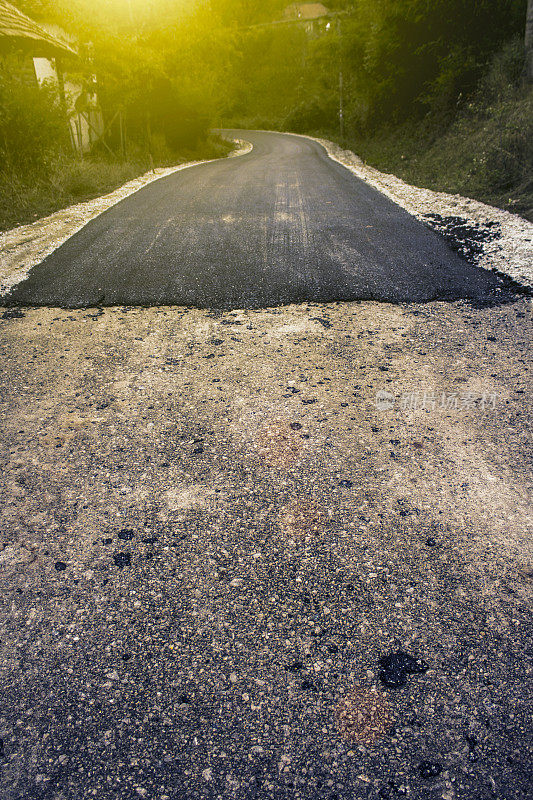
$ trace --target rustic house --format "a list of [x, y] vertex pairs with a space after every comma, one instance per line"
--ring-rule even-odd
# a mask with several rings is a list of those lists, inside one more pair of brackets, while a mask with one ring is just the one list
[[75, 67], [79, 71], [79, 58], [73, 39], [58, 27], [38, 24], [10, 3], [0, 0], [0, 68], [19, 77], [23, 82], [39, 85], [46, 81], [56, 84], [69, 126], [73, 147], [80, 153], [87, 151], [102, 134], [103, 121], [94, 90], [88, 90], [76, 80], [69, 80], [69, 71]]
[[304, 3], [302, 4], [292, 4], [286, 7], [283, 12], [284, 19], [288, 21], [298, 22], [302, 22], [308, 34], [312, 34], [320, 32], [327, 26], [328, 22], [327, 18], [330, 14], [329, 9], [321, 3]]

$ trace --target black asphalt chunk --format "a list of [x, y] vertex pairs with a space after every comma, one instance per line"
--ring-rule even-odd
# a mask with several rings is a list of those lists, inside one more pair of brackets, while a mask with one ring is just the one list
[[54, 566], [57, 571], [63, 571], [67, 569], [67, 565], [64, 561], [59, 560], [55, 562]]
[[405, 685], [407, 681], [407, 676], [411, 674], [424, 674], [430, 667], [422, 660], [414, 657], [402, 651], [389, 654], [380, 659], [380, 665], [383, 669], [379, 674], [379, 678], [383, 685], [392, 688], [397, 688]]
[[421, 674], [426, 672], [429, 668], [429, 667], [422, 659], [416, 658], [402, 651], [397, 652], [380, 658], [380, 664], [385, 670], [400, 669], [409, 674]]
[[25, 317], [24, 313], [17, 309], [9, 309], [4, 311], [2, 315], [2, 319], [16, 319]]
[[[254, 150], [236, 159], [219, 160], [183, 170], [151, 183], [96, 217], [31, 271], [28, 278], [13, 289], [4, 302], [11, 305], [58, 306], [66, 307], [187, 305], [208, 308], [258, 308], [305, 301], [368, 300], [403, 302], [468, 298], [490, 303], [501, 302], [501, 278], [466, 261], [440, 236], [342, 166], [328, 158], [322, 146], [308, 139], [275, 133], [233, 131], [235, 135], [253, 142]], [[448, 235], [451, 223], [447, 220], [427, 220]], [[455, 221], [453, 247], [464, 231]], [[326, 328], [329, 322], [320, 316], [318, 321]], [[223, 319], [222, 324], [243, 324]], [[496, 235], [492, 230], [481, 236]]]
[[443, 216], [439, 214], [429, 214], [424, 217], [428, 225], [446, 238], [453, 250], [457, 252], [471, 264], [476, 264], [483, 253], [484, 244], [496, 240], [502, 236], [500, 222], [490, 221], [474, 223], [461, 217], [453, 216]]
[[438, 776], [442, 771], [442, 765], [438, 762], [426, 760], [419, 764], [418, 771], [421, 777], [425, 779], [429, 779]]
[[120, 540], [127, 541], [131, 541], [134, 537], [134, 531], [130, 529], [123, 529], [118, 532], [117, 536]]
[[116, 566], [120, 568], [131, 565], [131, 553], [127, 552], [118, 552], [113, 555], [113, 560]]
[[382, 684], [390, 688], [398, 688], [406, 685], [407, 681], [407, 677], [405, 672], [401, 670], [391, 671], [381, 671], [379, 674], [379, 678]]
[[294, 673], [299, 671], [303, 669], [304, 668], [304, 664], [300, 661], [296, 661], [284, 667], [289, 672]]

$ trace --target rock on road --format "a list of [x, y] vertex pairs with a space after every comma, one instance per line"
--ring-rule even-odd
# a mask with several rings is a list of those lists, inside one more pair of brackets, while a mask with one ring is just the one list
[[485, 296], [501, 285], [497, 276], [464, 263], [442, 239], [373, 188], [330, 159], [321, 145], [300, 136], [262, 132], [230, 131], [231, 135], [243, 137], [253, 143], [253, 151], [238, 158], [206, 163], [156, 181], [98, 216], [31, 271], [30, 277], [13, 290], [8, 301], [14, 304], [83, 307], [94, 305], [191, 305], [199, 307], [240, 308], [263, 307], [293, 302], [371, 299], [400, 302]]

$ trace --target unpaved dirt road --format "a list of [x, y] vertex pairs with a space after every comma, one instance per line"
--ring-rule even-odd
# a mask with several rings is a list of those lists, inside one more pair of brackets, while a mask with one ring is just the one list
[[[305, 304], [256, 311], [193, 310], [182, 307], [8, 310], [0, 320], [2, 356], [2, 548], [1, 797], [6, 800], [57, 800], [151, 798], [155, 800], [413, 798], [420, 800], [519, 800], [532, 795], [529, 781], [531, 524], [529, 405], [531, 386], [527, 349], [531, 334], [529, 302], [517, 296], [498, 306], [466, 302]], [[384, 661], [399, 650], [426, 663]]]

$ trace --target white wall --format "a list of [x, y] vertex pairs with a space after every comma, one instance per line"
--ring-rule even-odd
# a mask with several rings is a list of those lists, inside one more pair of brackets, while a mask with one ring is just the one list
[[[92, 110], [82, 113], [78, 113], [75, 108], [75, 103], [83, 89], [82, 85], [69, 81], [67, 77], [64, 81], [64, 86], [72, 140], [74, 147], [81, 152], [87, 152], [93, 143], [103, 131], [103, 120], [101, 112], [97, 106]], [[51, 81], [57, 85], [58, 81], [56, 69], [53, 62], [45, 58], [34, 58], [33, 61], [37, 80], [40, 86], [46, 81]]]

